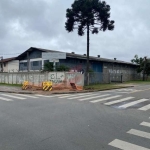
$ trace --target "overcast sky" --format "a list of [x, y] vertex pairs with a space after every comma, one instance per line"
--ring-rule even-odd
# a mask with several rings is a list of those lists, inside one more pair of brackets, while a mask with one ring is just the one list
[[[6, 58], [19, 55], [26, 50], [31, 47], [36, 47], [54, 50], [59, 50], [65, 52], [74, 52], [78, 54], [82, 54], [86, 53], [86, 36], [78, 36], [76, 29], [73, 33], [68, 33], [65, 29], [66, 13], [66, 9], [71, 7], [71, 5], [75, 0], [0, 0], [0, 56], [4, 56]], [[90, 35], [90, 55], [93, 56], [101, 55], [101, 57], [113, 59], [115, 57], [119, 60], [130, 61], [136, 53], [140, 56], [149, 56], [150, 48], [150, 8], [150, 0], [105, 0], [111, 7], [111, 17], [110, 19], [115, 21], [115, 27], [114, 31], [101, 32], [97, 35]]]

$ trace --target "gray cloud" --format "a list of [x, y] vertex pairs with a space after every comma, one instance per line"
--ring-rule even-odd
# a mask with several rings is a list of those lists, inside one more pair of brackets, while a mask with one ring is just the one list
[[[27, 49], [31, 46], [64, 51], [69, 52], [75, 51], [74, 52], [82, 54], [86, 53], [86, 35], [82, 37], [78, 36], [76, 31], [69, 33], [64, 28], [66, 19], [65, 17], [67, 8], [70, 7], [74, 0], [61, 1], [63, 0], [0, 0], [0, 18], [1, 22], [0, 29], [0, 44], [1, 46], [0, 55], [5, 54], [4, 57], [16, 56], [16, 53], [21, 53]], [[90, 35], [90, 55], [94, 56], [101, 55], [101, 57], [110, 58], [116, 57], [121, 60], [130, 61], [136, 53], [140, 56], [148, 56], [149, 49], [150, 29], [149, 31], [150, 23], [149, 8], [150, 4], [150, 0], [131, 0], [117, 0], [113, 1], [111, 0], [107, 0], [107, 2], [111, 7], [111, 19], [115, 20], [115, 30], [113, 31], [100, 32], [98, 35]]]

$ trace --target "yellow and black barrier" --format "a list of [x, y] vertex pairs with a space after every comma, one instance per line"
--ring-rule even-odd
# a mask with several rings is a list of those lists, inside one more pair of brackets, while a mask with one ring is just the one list
[[51, 91], [52, 89], [52, 82], [50, 81], [46, 81], [42, 83], [42, 87], [44, 91]]
[[24, 81], [22, 87], [23, 90], [26, 90], [29, 86], [29, 82], [28, 81]]

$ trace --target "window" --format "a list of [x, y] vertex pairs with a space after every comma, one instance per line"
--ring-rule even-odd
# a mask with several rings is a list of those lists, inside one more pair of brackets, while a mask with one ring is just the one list
[[20, 66], [27, 67], [27, 62], [23, 62], [19, 64], [22, 65]]
[[24, 67], [27, 67], [27, 62], [25, 62], [23, 63]]
[[44, 60], [44, 64], [48, 63], [50, 61], [48, 60]]
[[4, 63], [4, 67], [6, 67], [6, 63]]
[[33, 61], [33, 66], [39, 66], [39, 61]]

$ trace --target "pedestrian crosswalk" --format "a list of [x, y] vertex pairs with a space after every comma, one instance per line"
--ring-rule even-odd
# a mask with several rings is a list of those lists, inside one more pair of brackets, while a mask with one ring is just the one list
[[116, 139], [110, 143], [109, 144], [109, 145], [117, 148], [117, 149], [126, 150], [150, 150], [149, 148], [147, 148], [134, 144], [124, 141]]
[[135, 105], [149, 100], [150, 99], [139, 99], [141, 100], [137, 100], [123, 105], [119, 106], [119, 108], [127, 108]]
[[143, 122], [139, 125], [150, 127], [150, 123], [148, 122]]
[[113, 93], [111, 92], [115, 93], [113, 92], [118, 93], [133, 93], [141, 91], [142, 90], [139, 90], [131, 88], [120, 88], [122, 89], [117, 89], [106, 91], [102, 91], [105, 92], [110, 92]]
[[110, 102], [105, 103], [105, 105], [111, 105], [122, 102], [128, 101], [132, 99], [134, 99], [134, 97], [125, 97], [127, 98], [123, 98], [119, 100], [115, 100]]
[[[141, 138], [149, 140], [148, 144], [143, 146], [144, 145], [140, 146], [142, 145], [138, 145], [132, 142], [130, 144], [130, 142], [118, 139], [113, 140], [113, 141], [108, 144], [109, 146], [114, 147], [118, 149], [125, 150], [150, 150], [150, 133], [148, 132], [143, 131], [135, 129], [131, 129], [126, 133], [132, 136], [136, 136], [136, 137], [141, 139]], [[148, 128], [150, 127], [150, 123], [148, 122], [142, 122], [140, 125], [145, 126], [143, 127]], [[130, 138], [127, 139], [130, 140], [128, 139], [132, 140], [131, 136]], [[145, 146], [149, 145], [148, 146], [148, 147]]]
[[117, 96], [113, 96], [109, 97], [96, 100], [90, 101], [91, 103], [95, 103], [104, 101], [116, 98], [121, 97], [121, 95], [115, 95]]
[[67, 94], [56, 94], [50, 95], [30, 94], [24, 94], [6, 93], [0, 93], [0, 101], [4, 101], [11, 102], [16, 100], [37, 99], [44, 99], [49, 100], [53, 99], [66, 100], [75, 101], [75, 100], [83, 103], [86, 102], [88, 102], [92, 104], [102, 104], [107, 106], [116, 108], [120, 109], [135, 108], [141, 111], [146, 111], [150, 110], [150, 99], [146, 98], [137, 98], [132, 96], [124, 95], [119, 95], [112, 93], [94, 92], [90, 92], [92, 93], [85, 93]]
[[139, 109], [139, 110], [146, 111], [150, 109], [150, 104], [147, 105], [140, 108]]

